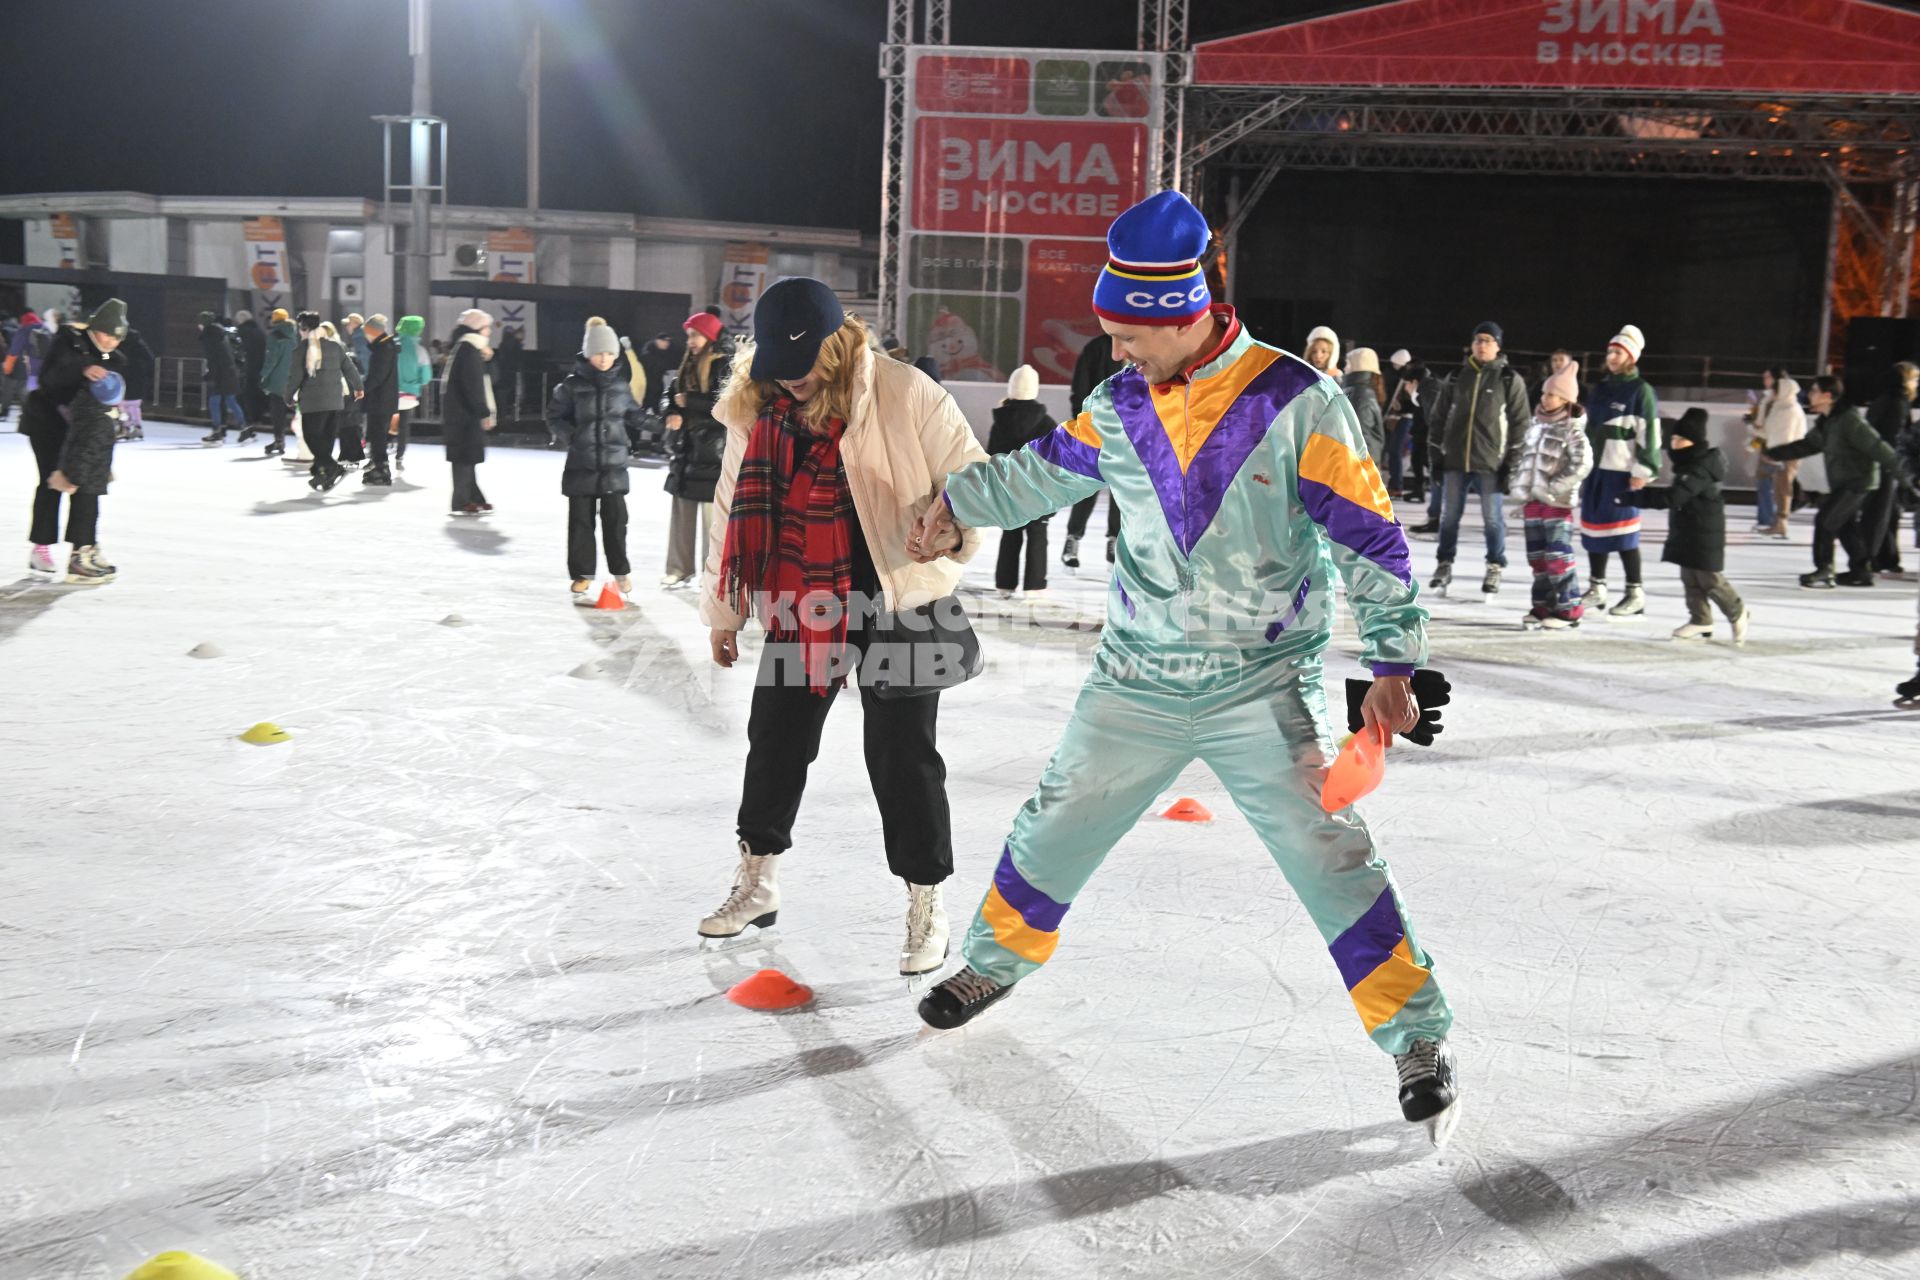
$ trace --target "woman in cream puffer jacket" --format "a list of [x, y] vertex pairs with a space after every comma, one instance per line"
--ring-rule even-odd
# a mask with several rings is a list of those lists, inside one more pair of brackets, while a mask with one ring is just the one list
[[[975, 529], [948, 556], [917, 564], [907, 553], [910, 530], [943, 494], [949, 473], [988, 457], [950, 395], [919, 370], [874, 351], [864, 323], [843, 313], [822, 283], [785, 281], [760, 299], [762, 309], [798, 298], [818, 311], [814, 326], [798, 320], [791, 327], [829, 334], [801, 384], [753, 380], [751, 348], [739, 353], [713, 416], [727, 431], [699, 603], [717, 665], [733, 667], [747, 590], [780, 578], [793, 516], [784, 506], [804, 473], [809, 505], [823, 498], [813, 490], [826, 475], [834, 525], [850, 520], [845, 536], [851, 570], [844, 650], [864, 676], [874, 620], [866, 604], [878, 595], [896, 613], [948, 597], [981, 541]], [[798, 648], [806, 665], [808, 641], [783, 636], [790, 623], [772, 627], [753, 690], [737, 837], [738, 867], [727, 899], [698, 925], [700, 935], [718, 939], [774, 923], [781, 900], [776, 871], [790, 842], [810, 771], [845, 769], [853, 762], [818, 759], [824, 720], [837, 692], [838, 675], [820, 686], [811, 665], [803, 682], [782, 674], [781, 653]], [[945, 791], [946, 767], [937, 746], [938, 689], [906, 697], [883, 697], [869, 680], [859, 683], [866, 769], [878, 804], [888, 868], [907, 888], [906, 936], [898, 959], [901, 974], [927, 973], [945, 962], [949, 929], [939, 887], [953, 871], [950, 809]], [[774, 465], [768, 492], [768, 432], [791, 432], [793, 425], [794, 414], [817, 441], [834, 441], [839, 466], [826, 473], [814, 448]], [[740, 473], [752, 451], [751, 483], [741, 493], [739, 543], [729, 558], [728, 535]], [[824, 570], [814, 539], [821, 526], [808, 518], [801, 557], [807, 572]], [[790, 396], [799, 384], [812, 387], [798, 409]], [[771, 566], [762, 559], [770, 540], [775, 545]]]
[[[907, 556], [908, 531], [943, 491], [947, 475], [987, 455], [949, 392], [911, 366], [879, 354], [864, 342], [850, 368], [851, 408], [841, 453], [857, 517], [890, 609], [913, 608], [949, 595], [982, 542], [979, 530], [967, 530], [961, 546], [944, 558], [920, 565]], [[716, 518], [711, 525], [699, 614], [710, 629], [738, 632], [746, 621], [718, 598], [717, 588], [732, 492], [753, 423], [768, 393], [750, 379], [751, 346], [736, 354], [734, 372], [713, 416], [727, 429], [727, 445], [715, 494]]]

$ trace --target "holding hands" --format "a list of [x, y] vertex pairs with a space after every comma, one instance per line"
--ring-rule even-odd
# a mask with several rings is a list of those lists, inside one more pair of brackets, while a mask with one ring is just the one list
[[943, 497], [935, 500], [931, 508], [916, 520], [909, 533], [906, 551], [916, 563], [929, 563], [958, 548], [961, 543], [961, 533], [950, 508]]

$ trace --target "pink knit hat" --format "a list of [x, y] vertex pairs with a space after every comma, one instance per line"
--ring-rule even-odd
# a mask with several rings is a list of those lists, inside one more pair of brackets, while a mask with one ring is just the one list
[[1550, 374], [1542, 386], [1542, 397], [1549, 393], [1557, 395], [1570, 404], [1578, 403], [1580, 399], [1579, 380], [1579, 364], [1575, 361], [1569, 360], [1568, 364], [1557, 373]]

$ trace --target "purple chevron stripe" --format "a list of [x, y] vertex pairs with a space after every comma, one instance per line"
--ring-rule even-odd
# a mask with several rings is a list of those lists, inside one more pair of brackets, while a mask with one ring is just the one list
[[1224, 413], [1183, 474], [1165, 426], [1153, 406], [1149, 387], [1137, 370], [1127, 369], [1110, 382], [1113, 405], [1153, 484], [1169, 526], [1184, 556], [1189, 554], [1216, 517], [1229, 487], [1281, 411], [1318, 376], [1297, 360], [1277, 359], [1255, 378]]
[[1181, 550], [1188, 554], [1214, 520], [1236, 476], [1266, 436], [1276, 418], [1297, 395], [1316, 382], [1318, 375], [1303, 362], [1279, 357], [1251, 381], [1222, 416], [1186, 470], [1186, 527], [1181, 530]]
[[1305, 604], [1311, 589], [1311, 575], [1304, 578], [1292, 602], [1290, 611], [1280, 619], [1271, 624], [1266, 630], [1265, 637], [1268, 643], [1272, 643], [1281, 633], [1297, 619]]
[[1069, 433], [1064, 427], [1058, 427], [1051, 432], [1033, 441], [1027, 446], [1048, 462], [1061, 468], [1089, 478], [1100, 479], [1099, 450]]
[[1365, 914], [1331, 943], [1329, 948], [1348, 990], [1352, 990], [1390, 956], [1405, 934], [1391, 887], [1384, 889]]
[[1058, 903], [1029, 884], [1013, 864], [1010, 846], [1003, 846], [1003, 853], [994, 873], [993, 882], [1003, 898], [1019, 913], [1028, 926], [1038, 931], [1051, 933], [1057, 930], [1070, 905]]
[[1302, 479], [1297, 488], [1309, 516], [1323, 526], [1334, 541], [1375, 563], [1403, 582], [1412, 582], [1410, 556], [1404, 533], [1399, 525], [1351, 501], [1319, 481]]
[[1128, 367], [1108, 381], [1111, 401], [1123, 427], [1151, 481], [1169, 527], [1185, 550], [1187, 544], [1181, 539], [1185, 504], [1182, 473], [1170, 440], [1153, 407], [1148, 383], [1136, 368]]

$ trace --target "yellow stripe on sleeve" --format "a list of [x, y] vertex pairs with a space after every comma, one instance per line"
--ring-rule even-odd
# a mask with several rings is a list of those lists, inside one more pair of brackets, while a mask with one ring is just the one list
[[1298, 470], [1300, 480], [1320, 483], [1339, 496], [1392, 522], [1395, 518], [1391, 500], [1371, 458], [1356, 454], [1337, 438], [1315, 432], [1299, 459]]

